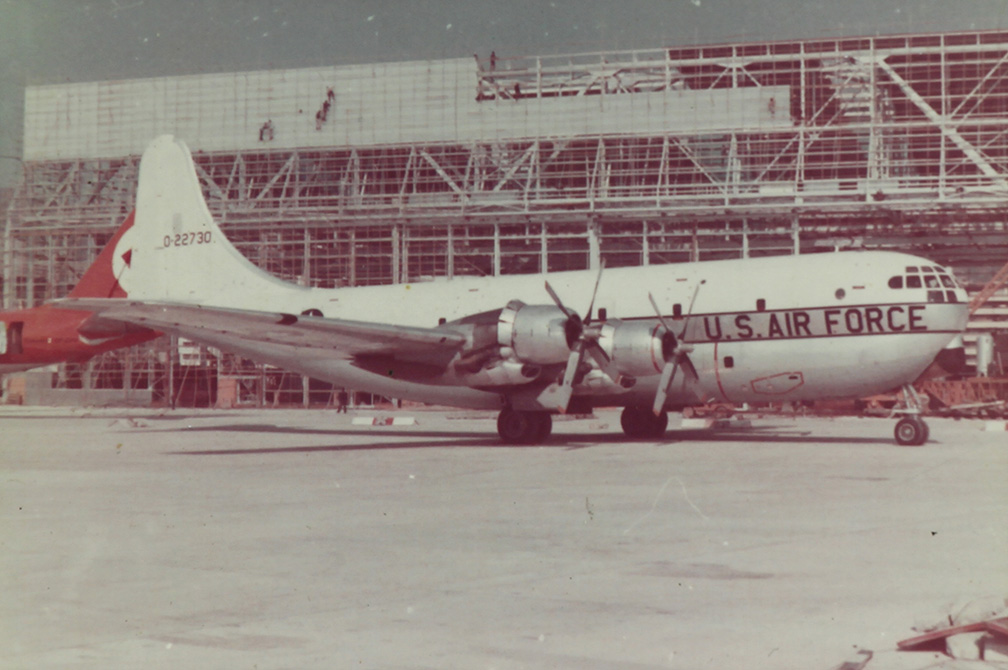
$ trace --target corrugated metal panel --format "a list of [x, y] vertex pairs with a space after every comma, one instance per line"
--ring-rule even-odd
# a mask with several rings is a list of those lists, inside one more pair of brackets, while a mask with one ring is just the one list
[[[751, 128], [771, 129], [793, 125], [784, 111], [790, 108], [788, 87], [774, 86], [696, 91], [678, 90], [570, 97], [476, 100], [477, 72], [473, 59], [448, 60], [215, 74], [135, 80], [29, 87], [26, 93], [25, 160], [114, 157], [141, 153], [148, 142], [159, 134], [172, 133], [186, 140], [195, 151], [243, 151], [265, 146], [276, 148], [351, 146], [410, 143], [459, 143], [505, 139], [606, 134], [727, 131]], [[274, 139], [261, 143], [258, 133], [265, 122], [272, 121]], [[330, 86], [335, 96], [322, 121], [315, 116], [322, 112]]]

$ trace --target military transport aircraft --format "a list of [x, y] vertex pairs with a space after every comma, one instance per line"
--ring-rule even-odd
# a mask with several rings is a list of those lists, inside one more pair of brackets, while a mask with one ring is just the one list
[[[0, 374], [25, 370], [61, 362], [82, 362], [100, 353], [137, 344], [158, 337], [160, 333], [119, 321], [104, 320], [87, 310], [69, 311], [54, 308], [50, 303], [32, 308], [0, 312]], [[71, 299], [92, 297], [99, 298], [122, 297], [126, 295], [119, 287], [113, 274], [112, 255], [125, 230], [132, 226], [134, 218], [132, 212], [69, 294]]]
[[[507, 443], [541, 443], [550, 433], [554, 412], [584, 412], [595, 406], [623, 406], [623, 430], [630, 437], [658, 437], [666, 430], [667, 411], [710, 401], [735, 403], [860, 397], [904, 386], [904, 390], [964, 329], [967, 316], [966, 293], [947, 270], [925, 259], [900, 253], [861, 251], [528, 275], [454, 279], [383, 286], [324, 289], [288, 284], [256, 268], [229, 243], [210, 215], [187, 146], [171, 136], [161, 136], [148, 147], [141, 162], [134, 226], [119, 241], [113, 262], [126, 299], [70, 299], [65, 307], [98, 311], [102, 317], [172, 333], [346, 387], [434, 404], [499, 409], [498, 432]], [[927, 427], [912, 407], [894, 430], [900, 444], [920, 444], [927, 439]], [[582, 317], [571, 306], [587, 307]]]

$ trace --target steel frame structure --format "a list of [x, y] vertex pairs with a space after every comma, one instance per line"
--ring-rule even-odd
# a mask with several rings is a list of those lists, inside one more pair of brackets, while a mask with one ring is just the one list
[[[763, 113], [788, 120], [766, 128], [741, 119], [735, 128], [657, 133], [628, 126], [621, 133], [472, 141], [273, 149], [268, 140], [228, 152], [195, 152], [197, 171], [212, 211], [236, 245], [256, 264], [281, 277], [311, 285], [333, 286], [422, 281], [435, 276], [484, 275], [549, 271], [607, 265], [635, 265], [848, 247], [894, 247], [917, 251], [954, 266], [966, 281], [980, 285], [1008, 256], [1008, 32], [996, 31], [742, 44], [529, 58], [476, 58], [472, 92], [479, 104], [546, 104], [569, 97], [628, 96], [657, 91], [699, 91], [756, 87], [786, 92], [779, 103], [771, 96]], [[28, 161], [7, 213], [3, 242], [4, 305], [33, 305], [67, 292], [132, 205], [138, 158]]]

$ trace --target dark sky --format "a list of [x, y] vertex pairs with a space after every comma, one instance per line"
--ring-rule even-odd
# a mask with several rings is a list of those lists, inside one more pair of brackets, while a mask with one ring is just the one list
[[19, 162], [8, 157], [21, 155], [23, 92], [24, 85], [139, 77], [371, 62], [465, 57], [494, 50], [501, 56], [620, 50], [700, 43], [982, 29], [1008, 27], [1008, 0], [663, 0], [218, 0], [0, 0], [0, 157], [0, 185], [6, 185], [19, 174]]

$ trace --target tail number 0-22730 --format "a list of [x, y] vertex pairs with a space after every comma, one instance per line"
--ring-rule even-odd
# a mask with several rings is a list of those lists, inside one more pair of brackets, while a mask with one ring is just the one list
[[177, 247], [204, 244], [211, 242], [211, 231], [199, 231], [195, 232], [177, 233], [173, 236], [169, 235], [164, 236], [163, 241], [164, 247]]

